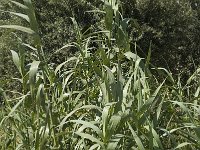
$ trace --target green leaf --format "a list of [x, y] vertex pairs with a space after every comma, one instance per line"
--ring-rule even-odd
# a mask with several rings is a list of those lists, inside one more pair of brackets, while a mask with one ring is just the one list
[[[167, 69], [163, 68], [156, 68], [156, 69], [158, 72], [159, 73], [162, 75], [164, 75], [164, 77], [165, 77], [173, 84], [175, 84], [175, 82], [172, 75]], [[164, 72], [163, 73], [163, 71], [164, 71]]]
[[175, 149], [179, 149], [187, 145], [190, 145], [192, 143], [185, 142], [180, 144], [176, 147], [175, 148]]
[[93, 105], [86, 105], [84, 106], [83, 106], [72, 111], [64, 117], [62, 121], [61, 122], [58, 127], [62, 127], [66, 122], [69, 117], [70, 117], [79, 110], [84, 109], [96, 109], [100, 111], [101, 113], [102, 109], [100, 107]]
[[165, 81], [163, 81], [161, 85], [156, 89], [154, 93], [146, 102], [141, 108], [139, 112], [139, 115], [145, 114], [143, 113], [147, 110], [148, 110], [151, 105], [155, 99], [157, 95]]
[[199, 97], [200, 87], [198, 87], [194, 95], [197, 99], [198, 95]]
[[100, 129], [96, 126], [90, 122], [85, 121], [81, 120], [70, 120], [70, 122], [74, 122], [80, 124], [82, 124], [88, 128], [90, 128], [94, 130], [99, 136], [102, 136], [102, 133]]
[[20, 73], [21, 73], [21, 68], [19, 56], [15, 51], [11, 50], [12, 56], [13, 61]]
[[130, 60], [133, 59], [133, 61], [136, 61], [137, 59], [141, 59], [139, 56], [129, 51], [123, 54], [127, 57], [126, 58]]
[[192, 80], [196, 79], [196, 78], [198, 75], [200, 71], [200, 68], [198, 68], [190, 77], [187, 81], [187, 84], [190, 84]]
[[151, 42], [149, 47], [148, 54], [146, 59], [145, 66], [148, 67], [150, 63], [151, 53], [151, 47], [152, 43], [151, 45], [152, 42]]
[[44, 111], [45, 109], [45, 99], [44, 86], [43, 84], [40, 84], [38, 89], [36, 97], [37, 104], [40, 108], [40, 105], [43, 109]]
[[109, 119], [109, 112], [110, 106], [105, 106], [103, 109], [102, 116], [103, 130], [103, 136], [106, 140], [107, 137], [107, 133], [109, 133], [107, 131]]
[[30, 23], [31, 29], [37, 33], [38, 33], [38, 26], [35, 14], [34, 8], [32, 4], [31, 0], [23, 0], [26, 7], [28, 7], [28, 10], [27, 8], [26, 12], [30, 20]]
[[26, 96], [22, 96], [21, 98], [17, 103], [16, 105], [15, 103], [15, 105], [10, 111], [8, 115], [9, 116], [6, 116], [1, 120], [0, 125], [1, 127], [3, 123], [7, 118], [11, 117], [11, 116], [16, 110], [19, 106], [24, 100]]
[[103, 141], [102, 143], [99, 139], [98, 139], [89, 134], [78, 132], [76, 132], [74, 133], [82, 137], [83, 138], [87, 139], [100, 145], [103, 147], [104, 147]]
[[16, 5], [21, 8], [26, 9], [28, 9], [28, 7], [18, 2], [14, 1], [11, 0], [10, 2]]
[[121, 116], [117, 115], [112, 115], [109, 121], [108, 128], [108, 129], [110, 136], [109, 134], [110, 138], [115, 132], [118, 128], [121, 120], [122, 119]]
[[75, 18], [70, 17], [71, 21], [72, 19], [73, 25], [75, 30], [76, 36], [78, 43], [81, 42], [82, 36], [79, 25], [78, 24], [76, 20], [75, 19]]
[[100, 149], [100, 145], [99, 144], [95, 144], [93, 145], [88, 149], [91, 150], [95, 150]]
[[131, 132], [135, 141], [138, 146], [139, 150], [145, 150], [144, 146], [143, 145], [143, 144], [140, 139], [135, 132], [131, 126], [129, 122], [128, 121], [128, 125]]
[[31, 66], [29, 72], [29, 79], [30, 85], [34, 85], [35, 84], [35, 80], [36, 74], [38, 70], [40, 62], [41, 61], [33, 61], [31, 64]]
[[109, 150], [115, 150], [119, 148], [117, 148], [119, 141], [120, 143], [121, 138], [124, 137], [123, 135], [119, 134], [115, 135], [114, 135], [111, 140], [110, 140], [106, 149]]
[[0, 28], [14, 29], [17, 30], [30, 34], [34, 34], [35, 33], [32, 29], [25, 27], [17, 25], [1, 25]]
[[19, 17], [26, 20], [28, 22], [30, 22], [29, 17], [26, 15], [22, 13], [18, 13], [9, 11], [4, 11], [0, 10], [0, 12], [10, 13], [11, 14]]
[[55, 74], [59, 73], [57, 72], [60, 71], [61, 67], [62, 67], [67, 63], [74, 60], [78, 60], [77, 59], [76, 57], [71, 57], [71, 58], [57, 66], [54, 72], [55, 72]]
[[105, 9], [106, 13], [105, 20], [106, 29], [110, 31], [112, 30], [113, 16], [114, 13], [111, 5], [104, 6], [107, 7]]

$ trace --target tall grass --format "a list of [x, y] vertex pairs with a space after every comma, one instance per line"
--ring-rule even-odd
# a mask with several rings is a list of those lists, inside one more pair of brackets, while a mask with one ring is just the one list
[[[0, 148], [3, 149], [68, 149], [84, 149], [88, 150], [99, 149], [111, 150], [118, 149], [122, 150], [133, 149], [155, 149], [159, 150], [164, 149], [200, 149], [199, 106], [199, 69], [189, 79], [186, 85], [181, 85], [180, 80], [175, 79], [168, 71], [163, 68], [152, 68], [150, 61], [150, 49], [147, 60], [140, 58], [137, 54], [137, 45], [133, 50], [129, 44], [129, 38], [126, 29], [131, 19], [124, 18], [119, 10], [120, 6], [120, 2], [116, 0], [104, 0], [104, 10], [98, 13], [104, 13], [101, 25], [96, 32], [87, 34], [81, 33], [81, 29], [75, 19], [71, 17], [76, 35], [76, 41], [62, 47], [59, 51], [63, 51], [68, 47], [72, 47], [78, 50], [79, 52], [54, 68], [45, 56], [38, 31], [38, 27], [34, 12], [34, 8], [30, 0], [24, 0], [24, 4], [13, 1], [10, 1], [21, 8], [25, 14], [19, 13], [12, 13], [28, 21], [30, 27], [24, 27], [16, 25], [1, 25], [0, 28], [12, 28], [26, 33], [32, 37], [33, 42], [29, 44], [21, 42], [21, 48], [19, 52], [11, 51], [13, 61], [21, 76], [14, 78], [20, 82], [21, 87], [14, 97], [9, 97], [9, 89], [1, 89], [0, 92], [4, 99], [4, 104], [1, 108], [0, 137]], [[25, 53], [31, 53], [32, 59], [30, 63], [25, 62], [26, 57]], [[152, 72], [156, 72], [163, 81], [157, 80], [156, 75]], [[97, 47], [91, 47], [95, 43]]]

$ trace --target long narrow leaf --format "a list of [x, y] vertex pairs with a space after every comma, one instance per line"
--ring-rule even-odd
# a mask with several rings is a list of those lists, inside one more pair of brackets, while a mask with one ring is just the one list
[[0, 28], [4, 28], [17, 30], [30, 34], [34, 34], [35, 33], [32, 29], [25, 27], [17, 25], [1, 25]]

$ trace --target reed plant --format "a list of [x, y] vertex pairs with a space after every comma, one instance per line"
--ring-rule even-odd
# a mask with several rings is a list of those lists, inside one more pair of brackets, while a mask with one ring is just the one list
[[[39, 150], [50, 149], [91, 150], [98, 149], [113, 150], [118, 149], [122, 150], [133, 149], [148, 150], [175, 149], [200, 149], [199, 106], [199, 69], [190, 77], [185, 85], [181, 84], [180, 79], [175, 79], [166, 69], [154, 67], [150, 62], [151, 52], [150, 48], [148, 57], [144, 59], [137, 56], [137, 42], [133, 49], [130, 45], [127, 30], [128, 24], [133, 20], [124, 18], [120, 11], [120, 2], [117, 0], [102, 0], [104, 6], [103, 10], [93, 10], [89, 13], [102, 13], [102, 21], [95, 32], [89, 32], [82, 33], [80, 28], [75, 18], [71, 18], [73, 24], [76, 37], [75, 41], [64, 46], [54, 53], [52, 56], [60, 51], [64, 51], [68, 48], [72, 48], [78, 51], [73, 57], [66, 57], [66, 61], [52, 66], [51, 58], [46, 58], [42, 46], [42, 42], [39, 33], [37, 21], [31, 0], [23, 0], [23, 4], [16, 1], [9, 1], [23, 10], [19, 13], [9, 12], [25, 20], [30, 25], [27, 27], [16, 25], [1, 25], [0, 28], [9, 28], [21, 31], [27, 34], [31, 38], [30, 43], [20, 42], [20, 51], [11, 50], [13, 61], [18, 71], [20, 76], [13, 78], [20, 83], [20, 87], [11, 98], [9, 89], [0, 89], [1, 96], [3, 97], [4, 103], [1, 107], [0, 124], [0, 148], [5, 150], [12, 149], [35, 149]], [[26, 60], [29, 55], [28, 62]]]

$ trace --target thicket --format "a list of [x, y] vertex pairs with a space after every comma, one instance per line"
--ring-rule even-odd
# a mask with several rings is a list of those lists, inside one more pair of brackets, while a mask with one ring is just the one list
[[0, 149], [7, 149], [111, 149], [164, 149], [200, 149], [199, 104], [199, 71], [198, 66], [199, 42], [199, 2], [184, 0], [180, 1], [174, 0], [126, 0], [78, 1], [64, 0], [60, 1], [34, 0], [23, 0], [19, 1], [1, 1], [1, 32], [0, 57], [3, 62], [0, 66], [0, 96], [2, 100], [0, 119]]
[[[179, 1], [173, 0], [143, 0], [145, 1], [137, 0], [121, 0], [121, 11], [124, 17], [134, 19], [129, 23], [128, 32], [131, 45], [133, 48], [136, 41], [138, 45], [138, 53], [141, 57], [146, 58], [150, 45], [152, 50], [152, 54], [151, 61], [154, 65], [166, 68], [175, 75], [182, 75], [182, 81], [185, 81], [197, 68], [199, 64], [199, 58], [200, 48], [198, 42], [200, 39], [199, 35], [200, 29], [200, 7], [199, 9], [200, 2], [196, 0], [183, 0]], [[74, 40], [73, 26], [69, 17], [75, 17], [83, 33], [85, 31], [90, 27], [100, 22], [101, 15], [87, 12], [88, 10], [99, 9], [103, 6], [100, 0], [93, 1], [89, 0], [80, 1], [78, 0], [73, 1], [69, 0], [63, 0], [59, 1], [55, 0], [33, 0], [36, 11], [36, 16], [38, 21], [40, 33], [44, 50], [48, 55], [55, 51], [64, 45]], [[8, 66], [7, 69], [1, 69], [4, 67], [0, 67], [1, 76], [6, 76], [7, 80], [11, 78], [7, 76], [13, 69], [4, 73], [4, 71], [9, 69], [12, 65], [9, 65], [8, 60], [9, 54], [8, 50], [16, 47], [12, 41], [16, 37], [4, 30], [3, 29], [1, 37], [1, 45], [2, 61], [4, 66]], [[9, 14], [10, 13], [1, 12], [1, 24], [14, 23], [18, 24], [24, 22]], [[54, 55], [54, 62], [60, 63], [64, 60], [63, 56], [72, 54], [76, 50], [72, 50], [58, 56]], [[2, 0], [2, 10], [11, 10], [12, 5], [6, 0]]]
[[[151, 43], [152, 55], [151, 62], [157, 66], [161, 66], [168, 69], [175, 74], [183, 73], [188, 76], [195, 70], [195, 65], [199, 65], [199, 46], [198, 42], [200, 38], [198, 33], [200, 32], [199, 23], [200, 14], [199, 5], [200, 5], [198, 1], [182, 0], [183, 1], [169, 0], [160, 1], [162, 0], [121, 0], [121, 11], [125, 18], [132, 18], [133, 20], [129, 23], [128, 32], [131, 44], [134, 48], [134, 44], [136, 41], [140, 48], [138, 52], [142, 57], [146, 57]], [[48, 49], [57, 49], [61, 47], [71, 39], [73, 40], [73, 35], [69, 18], [74, 16], [84, 32], [89, 27], [100, 21], [99, 16], [93, 13], [89, 13], [86, 11], [102, 7], [100, 1], [71, 1], [67, 0], [63, 1], [59, 1], [52, 3], [47, 3], [47, 1], [36, 2], [36, 13], [43, 35], [45, 47]], [[53, 9], [57, 11], [50, 11]]]

